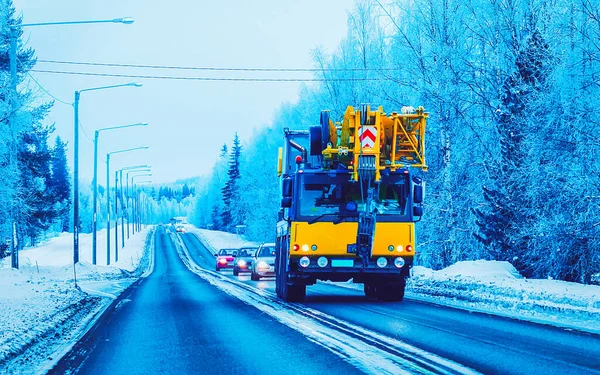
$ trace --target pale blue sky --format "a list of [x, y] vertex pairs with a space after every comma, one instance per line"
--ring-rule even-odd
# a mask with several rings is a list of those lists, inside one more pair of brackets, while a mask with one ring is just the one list
[[[347, 11], [352, 8], [354, 0], [306, 0], [208, 1], [174, 0], [168, 1], [144, 0], [13, 0], [18, 12], [22, 12], [25, 23], [71, 20], [108, 19], [130, 16], [136, 20], [132, 25], [110, 24], [26, 28], [25, 37], [40, 59], [157, 65], [236, 67], [312, 68], [311, 50], [319, 45], [332, 52], [347, 31]], [[114, 155], [111, 166], [119, 168], [129, 165], [149, 164], [153, 166], [154, 182], [163, 182], [208, 173], [222, 144], [230, 141], [236, 130], [245, 142], [250, 138], [254, 129], [269, 123], [276, 108], [284, 101], [294, 101], [297, 96], [299, 83], [246, 83], [146, 80], [132, 80], [144, 82], [143, 88], [127, 88], [83, 93], [80, 104], [80, 118], [83, 129], [91, 139], [96, 128], [147, 121], [151, 126], [101, 133], [99, 175], [104, 177], [106, 152], [145, 145], [151, 146], [150, 150]], [[34, 73], [39, 82], [55, 96], [72, 103], [74, 91], [89, 87], [126, 83], [129, 79], [40, 74]], [[69, 142], [69, 158], [72, 164], [73, 112], [72, 106], [56, 103], [46, 121], [56, 123], [56, 133]], [[101, 68], [38, 64], [37, 69], [88, 71], [138, 74], [211, 76], [209, 73]], [[80, 174], [83, 179], [91, 180], [93, 167], [93, 143], [80, 131]], [[234, 77], [263, 76], [258, 73], [211, 73], [221, 76]], [[279, 73], [263, 77], [308, 77], [297, 73]], [[48, 98], [40, 92], [40, 99]]]

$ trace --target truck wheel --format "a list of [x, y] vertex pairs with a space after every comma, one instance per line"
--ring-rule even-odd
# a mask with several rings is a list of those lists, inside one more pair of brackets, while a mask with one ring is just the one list
[[406, 282], [402, 282], [400, 283], [391, 283], [380, 286], [377, 287], [377, 298], [383, 301], [390, 302], [398, 302], [403, 300], [405, 291]]
[[365, 283], [364, 286], [364, 292], [366, 297], [369, 298], [377, 298], [377, 289], [375, 285]]
[[286, 283], [285, 284], [282, 289], [282, 298], [287, 302], [303, 302], [305, 298], [306, 294], [306, 285], [290, 285]]

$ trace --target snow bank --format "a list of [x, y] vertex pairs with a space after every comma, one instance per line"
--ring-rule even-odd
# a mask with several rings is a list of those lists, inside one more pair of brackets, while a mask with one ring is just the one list
[[492, 261], [479, 260], [475, 261], [464, 261], [456, 263], [440, 271], [433, 271], [425, 267], [419, 266], [415, 266], [413, 269], [413, 276], [425, 275], [429, 277], [434, 275], [434, 274], [446, 277], [465, 277], [484, 278], [488, 279], [493, 278], [506, 278], [521, 279], [522, 277], [513, 265], [508, 262], [502, 261]]
[[600, 332], [600, 286], [588, 285], [554, 280], [524, 279], [510, 263], [479, 260], [460, 262], [438, 271], [418, 266], [413, 267], [413, 276], [408, 283], [408, 297], [477, 311], [481, 311], [561, 326], [566, 326], [593, 332]]
[[202, 239], [204, 243], [210, 244], [213, 248], [212, 250], [218, 251], [219, 249], [228, 248], [238, 248], [246, 246], [253, 246], [257, 247], [261, 244], [245, 240], [239, 235], [226, 232], [200, 229], [188, 224], [189, 225], [185, 225], [186, 231], [196, 234]]
[[[46, 242], [41, 246], [21, 251], [19, 255], [20, 269], [16, 270], [10, 268], [10, 258], [0, 261], [0, 364], [0, 373], [40, 373], [47, 364], [56, 360], [53, 353], [64, 350], [65, 346], [72, 344], [85, 329], [87, 324], [119, 294], [142, 274], [149, 260], [144, 255], [150, 229], [146, 229], [126, 240], [125, 247], [119, 251], [119, 262], [108, 266], [91, 266], [91, 234], [80, 234], [80, 263], [73, 269], [73, 234], [63, 234]], [[106, 264], [106, 231], [100, 231], [98, 237], [98, 264]], [[111, 248], [114, 262], [114, 244]], [[76, 273], [78, 288], [74, 283]]]

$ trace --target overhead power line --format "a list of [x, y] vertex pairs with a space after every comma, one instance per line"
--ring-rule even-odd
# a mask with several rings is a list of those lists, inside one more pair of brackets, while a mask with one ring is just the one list
[[140, 75], [130, 74], [97, 73], [93, 72], [58, 71], [53, 70], [32, 69], [31, 71], [37, 73], [58, 74], [69, 75], [90, 76], [109, 77], [126, 78], [149, 79], [176, 80], [201, 81], [225, 81], [258, 82], [342, 82], [365, 81], [378, 81], [385, 80], [385, 78], [374, 77], [372, 78], [333, 78], [329, 79], [311, 78], [234, 78], [212, 77], [197, 77], [175, 76]]
[[56, 101], [63, 104], [67, 105], [72, 106], [72, 103], [69, 103], [58, 98], [51, 93], [42, 85], [28, 72], [27, 73], [27, 74], [37, 85], [42, 90]]
[[125, 64], [119, 63], [80, 62], [37, 59], [38, 63], [71, 65], [107, 67], [134, 68], [154, 69], [177, 70], [206, 71], [220, 71], [253, 72], [338, 72], [354, 72], [377, 71], [395, 71], [401, 68], [326, 68], [322, 69], [316, 68], [243, 68], [221, 67], [198, 67], [180, 66], [158, 65]]

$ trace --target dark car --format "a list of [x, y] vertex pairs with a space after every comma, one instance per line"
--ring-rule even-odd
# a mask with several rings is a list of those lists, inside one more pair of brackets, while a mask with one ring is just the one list
[[216, 255], [215, 253], [216, 259], [216, 271], [219, 271], [223, 269], [230, 269], [234, 267], [234, 262], [237, 255], [238, 249], [221, 249]]
[[237, 255], [233, 269], [233, 275], [237, 276], [242, 272], [251, 272], [251, 269], [257, 249], [257, 247], [243, 247], [238, 250]]
[[252, 280], [257, 281], [262, 277], [275, 277], [275, 243], [263, 243], [257, 251], [252, 268], [251, 267], [252, 272], [251, 277]]

